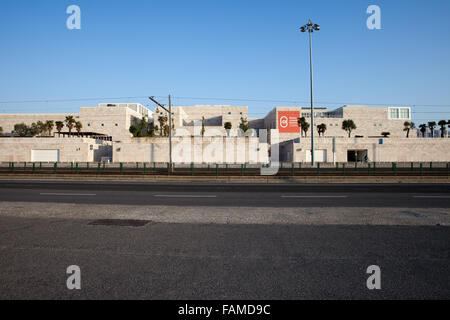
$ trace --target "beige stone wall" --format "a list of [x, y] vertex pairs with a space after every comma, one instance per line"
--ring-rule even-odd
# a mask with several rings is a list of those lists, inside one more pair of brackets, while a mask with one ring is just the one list
[[[357, 128], [351, 134], [352, 137], [359, 135], [365, 137], [380, 137], [382, 132], [390, 132], [392, 138], [402, 138], [407, 135], [403, 130], [405, 120], [394, 120], [388, 119], [388, 107], [347, 106], [333, 110], [315, 109], [316, 116], [314, 119], [314, 136], [318, 137], [317, 125], [324, 123], [327, 127], [324, 137], [348, 137], [348, 133], [342, 129], [342, 125], [343, 121], [349, 119], [353, 120]], [[310, 113], [310, 109], [303, 107], [275, 107], [264, 119], [264, 126], [268, 129], [278, 129], [278, 111], [300, 111], [300, 117]], [[279, 133], [279, 141], [283, 142], [299, 138], [302, 133]], [[334, 112], [336, 117], [329, 118], [319, 116], [323, 112]], [[306, 121], [311, 124], [311, 118], [307, 116]], [[307, 132], [307, 138], [311, 135], [311, 128]], [[410, 135], [414, 136], [413, 130]]]
[[0, 138], [0, 162], [31, 162], [31, 150], [59, 149], [60, 162], [93, 162], [94, 160], [99, 161], [99, 156], [104, 156], [111, 153], [111, 142], [97, 140], [89, 138], [80, 138], [76, 137], [68, 138], [49, 137], [41, 138], [6, 138]]
[[[13, 129], [15, 124], [24, 123], [30, 125], [34, 122], [40, 121], [44, 122], [48, 120], [59, 121], [64, 121], [67, 115], [73, 115], [76, 121], [80, 121], [83, 125], [82, 132], [94, 132], [108, 135], [113, 137], [113, 139], [119, 140], [131, 137], [133, 135], [129, 132], [129, 128], [134, 120], [139, 121], [142, 117], [141, 113], [126, 107], [112, 107], [100, 106], [98, 107], [81, 107], [78, 114], [69, 113], [65, 114], [0, 114], [0, 125], [3, 129], [4, 134], [10, 133]], [[68, 132], [68, 128], [64, 125], [63, 132]], [[53, 131], [56, 134], [56, 125]]]
[[[368, 161], [373, 162], [426, 162], [430, 161], [439, 162], [450, 162], [450, 138], [423, 139], [419, 138], [383, 138], [383, 144], [379, 144], [379, 138], [336, 138], [336, 143], [335, 162], [347, 162], [347, 150], [368, 150]], [[302, 143], [293, 143], [294, 162], [306, 162], [306, 152], [310, 152], [311, 148], [310, 140], [302, 140]], [[333, 162], [333, 138], [315, 138], [315, 150], [327, 150], [327, 162]]]
[[[65, 117], [70, 114], [0, 114], [0, 125], [3, 129], [3, 134], [7, 134], [11, 133], [14, 129], [14, 124], [24, 123], [29, 126], [34, 122], [35, 123], [39, 121], [45, 122], [48, 120], [53, 120], [54, 122], [59, 121], [64, 121]], [[71, 114], [75, 117], [79, 115], [76, 114]], [[53, 131], [56, 132], [56, 126]]]
[[[257, 163], [261, 162], [266, 163], [268, 160], [267, 143], [260, 143], [258, 138], [254, 137], [198, 137], [173, 137], [173, 163], [244, 163], [248, 162]], [[133, 138], [126, 141], [118, 142], [113, 142], [113, 162], [169, 162], [169, 143], [168, 138], [154, 137], [156, 138]]]
[[83, 125], [83, 131], [100, 133], [112, 136], [114, 140], [119, 140], [131, 137], [133, 135], [129, 132], [129, 128], [133, 123], [133, 121], [139, 121], [143, 116], [139, 113], [126, 107], [80, 107], [79, 120]]
[[[180, 128], [184, 128], [190, 131], [194, 123], [200, 123], [197, 125], [201, 127], [202, 117], [205, 117], [205, 126], [213, 126], [223, 128], [223, 125], [227, 122], [231, 122], [233, 128], [238, 128], [239, 126], [241, 117], [248, 119], [248, 107], [244, 106], [211, 105], [197, 105], [193, 106], [173, 106], [172, 108], [173, 118], [175, 129]], [[162, 115], [167, 116], [167, 112], [162, 109], [163, 108], [156, 107], [153, 116], [156, 125], [160, 126], [157, 118]]]

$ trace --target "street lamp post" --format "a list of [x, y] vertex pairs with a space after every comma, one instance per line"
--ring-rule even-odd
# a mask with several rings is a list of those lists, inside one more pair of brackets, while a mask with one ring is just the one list
[[315, 31], [319, 31], [320, 29], [319, 25], [315, 24], [314, 25], [310, 19], [307, 24], [301, 27], [300, 28], [301, 32], [308, 32], [309, 34], [310, 59], [310, 90], [311, 112], [311, 162], [314, 167], [314, 115], [313, 92], [313, 77], [312, 54], [312, 33]]

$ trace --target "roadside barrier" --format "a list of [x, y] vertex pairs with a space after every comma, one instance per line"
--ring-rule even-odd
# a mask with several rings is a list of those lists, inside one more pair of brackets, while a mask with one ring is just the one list
[[[186, 164], [172, 164], [173, 175], [206, 176], [259, 176], [262, 168], [273, 168], [278, 176], [354, 176], [439, 176], [450, 177], [450, 162], [400, 162], [357, 163], [327, 163], [317, 162], [313, 167], [310, 163], [302, 162], [278, 162], [263, 164], [257, 164], [241, 163], [237, 164], [217, 163], [208, 163], [200, 164], [191, 162]], [[119, 163], [91, 162], [6, 162], [0, 163], [0, 173], [37, 174], [75, 174], [112, 175], [116, 174], [131, 175], [171, 175], [169, 163], [155, 162], [148, 163], [140, 162]]]

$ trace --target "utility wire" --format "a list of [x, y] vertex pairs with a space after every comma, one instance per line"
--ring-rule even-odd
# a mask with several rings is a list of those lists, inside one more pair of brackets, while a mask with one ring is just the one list
[[[9, 104], [32, 103], [66, 102], [88, 101], [103, 100], [137, 99], [148, 99], [148, 96], [125, 96], [121, 97], [107, 97], [85, 98], [59, 99], [24, 100], [20, 100], [0, 101], [0, 104]], [[173, 99], [188, 100], [207, 100], [230, 101], [255, 102], [276, 103], [309, 104], [310, 100], [294, 100], [272, 99], [262, 99], [240, 98], [228, 98], [206, 97], [190, 97], [174, 96]], [[450, 105], [440, 104], [412, 104], [404, 103], [400, 104], [392, 103], [378, 103], [356, 102], [338, 102], [320, 101], [316, 101], [317, 104], [346, 105], [390, 106], [400, 106], [423, 107], [438, 107], [449, 108]], [[164, 96], [154, 96], [158, 98], [167, 98]]]

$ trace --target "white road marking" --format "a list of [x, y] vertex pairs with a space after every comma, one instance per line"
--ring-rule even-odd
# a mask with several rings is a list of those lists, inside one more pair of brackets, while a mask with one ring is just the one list
[[215, 198], [218, 196], [214, 195], [154, 195], [154, 197], [164, 197], [175, 198], [179, 197], [184, 198]]
[[71, 193], [40, 193], [40, 195], [48, 195], [65, 196], [94, 196], [97, 194], [87, 194]]
[[333, 195], [327, 196], [318, 196], [310, 195], [306, 196], [302, 195], [283, 195], [280, 197], [285, 198], [347, 198], [347, 196], [346, 195], [338, 196], [331, 196]]
[[415, 198], [450, 198], [450, 196], [412, 196]]

